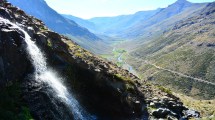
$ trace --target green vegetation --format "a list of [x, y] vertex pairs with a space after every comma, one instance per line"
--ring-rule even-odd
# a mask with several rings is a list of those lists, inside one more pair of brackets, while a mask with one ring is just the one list
[[127, 91], [133, 92], [132, 91], [134, 90], [134, 86], [131, 84], [126, 84], [125, 86]]
[[113, 56], [110, 54], [103, 54], [99, 56], [106, 59], [109, 59]]
[[148, 111], [153, 112], [151, 111], [158, 110], [156, 108], [149, 106], [147, 108]]
[[118, 49], [116, 49], [115, 52], [118, 53], [125, 53], [127, 51], [121, 48]]
[[122, 67], [124, 65], [122, 64], [124, 63], [120, 62], [115, 63], [118, 65], [116, 66]]
[[125, 81], [125, 86], [124, 87], [126, 91], [130, 92], [134, 92], [134, 83], [135, 85], [134, 81], [131, 81], [133, 80], [129, 77], [124, 76], [120, 74], [114, 74], [114, 77], [118, 79], [123, 81], [124, 83]]
[[158, 86], [159, 89], [164, 92], [169, 94], [173, 94], [171, 90], [162, 86]]
[[[157, 37], [151, 38], [148, 43], [143, 44], [143, 46], [137, 47], [130, 55], [134, 59], [130, 58], [129, 63], [136, 69], [138, 69], [139, 75], [140, 73], [144, 80], [148, 80], [153, 83], [161, 85], [171, 89], [172, 91], [181, 93], [200, 99], [214, 99], [215, 95], [214, 86], [183, 76], [184, 75], [210, 82], [215, 83], [215, 56], [215, 52], [214, 47], [207, 46], [214, 43], [213, 34], [215, 30], [213, 26], [212, 28], [210, 22], [214, 21], [214, 14], [210, 14], [209, 19], [204, 16], [197, 16], [180, 22], [175, 25], [176, 29], [171, 29], [162, 34]], [[148, 64], [144, 61], [154, 64], [163, 69], [159, 69], [152, 65]], [[199, 34], [197, 31], [204, 31], [204, 33]], [[191, 20], [194, 23], [189, 24]], [[204, 24], [200, 27], [199, 24]], [[140, 59], [136, 60], [137, 56]], [[200, 19], [205, 19], [201, 21]], [[170, 71], [175, 71], [175, 73]], [[180, 74], [176, 73], [182, 73]]]
[[131, 81], [131, 78], [126, 77], [121, 75], [122, 74], [115, 74], [114, 76], [119, 79], [125, 81]]
[[78, 52], [74, 54], [76, 55], [75, 56], [82, 58], [83, 56], [83, 54]]
[[125, 65], [125, 61], [127, 58], [128, 54], [126, 50], [121, 48], [115, 49], [115, 47], [111, 54], [107, 54], [99, 55], [102, 57], [117, 64], [117, 66], [122, 67], [123, 67], [124, 63]]
[[20, 85], [19, 83], [16, 83], [8, 87], [4, 88], [1, 90], [0, 91], [0, 97], [1, 95], [0, 104], [0, 119], [3, 120], [31, 120], [33, 119], [30, 113], [29, 109], [25, 103], [23, 102], [21, 94]]
[[39, 30], [43, 31], [47, 31], [49, 29], [47, 27], [43, 26], [39, 28], [41, 29]]
[[50, 40], [47, 40], [48, 43], [46, 44], [50, 47], [52, 47], [52, 44]]
[[172, 73], [168, 71], [158, 70], [157, 68], [157, 71], [151, 71], [151, 69], [150, 69], [144, 73], [152, 73], [151, 77], [147, 77], [150, 78], [149, 81], [149, 82], [163, 86], [165, 86], [165, 88], [170, 89], [175, 92], [179, 93], [183, 93], [183, 94], [191, 96], [195, 98], [202, 99], [213, 99], [215, 95], [215, 91], [213, 90], [214, 86], [209, 84], [204, 83], [195, 81], [190, 78], [186, 78]]

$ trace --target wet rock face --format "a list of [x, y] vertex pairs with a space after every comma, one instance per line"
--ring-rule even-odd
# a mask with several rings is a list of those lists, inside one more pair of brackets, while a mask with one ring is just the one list
[[22, 84], [23, 96], [26, 102], [29, 104], [32, 114], [33, 117], [38, 120], [73, 120], [73, 116], [71, 112], [68, 107], [64, 104], [64, 102], [56, 98], [59, 96], [53, 96], [52, 94], [48, 94], [55, 92], [49, 86], [47, 83], [41, 82], [36, 81], [35, 78], [30, 75], [31, 76], [26, 77]]
[[[87, 69], [80, 69], [80, 67], [74, 65], [72, 68], [73, 68], [72, 73], [74, 73], [76, 77], [73, 79], [71, 79], [72, 85], [74, 85], [74, 90], [77, 91], [79, 97], [81, 98], [80, 101], [90, 112], [95, 114], [99, 116], [99, 118], [103, 119], [126, 120], [136, 116], [137, 117], [141, 115], [143, 111], [141, 111], [144, 104], [138, 97], [131, 93], [125, 90], [123, 82], [115, 81], [116, 82], [109, 81], [114, 78], [112, 78], [106, 74], [101, 72], [101, 73], [96, 72], [98, 71], [91, 71]], [[112, 87], [111, 84], [115, 84]]]
[[22, 33], [15, 29], [10, 29], [11, 25], [6, 24], [2, 21], [0, 21], [0, 72], [0, 86], [4, 86], [7, 84], [11, 84], [12, 82], [22, 78], [31, 69], [31, 65], [27, 57], [26, 51], [22, 48], [25, 48], [26, 46], [23, 42], [23, 40]]
[[[15, 28], [13, 28], [11, 24], [5, 24], [3, 20], [0, 20], [0, 86], [4, 86], [13, 84], [16, 81], [22, 82], [22, 90], [23, 100], [25, 100], [27, 105], [29, 106], [32, 114], [35, 119], [41, 120], [45, 119], [50, 120], [57, 120], [61, 119], [66, 120], [72, 120], [73, 116], [69, 110], [69, 108], [60, 100], [56, 98], [51, 94], [48, 93], [53, 93], [53, 90], [45, 83], [36, 81], [34, 77], [34, 68], [31, 63], [28, 56], [26, 49], [27, 45], [26, 45], [23, 33], [19, 30]], [[34, 33], [33, 31], [29, 31], [32, 35], [33, 37]]]

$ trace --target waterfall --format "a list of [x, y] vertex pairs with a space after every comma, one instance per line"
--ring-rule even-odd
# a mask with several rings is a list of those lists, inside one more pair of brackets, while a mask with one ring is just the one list
[[9, 28], [13, 29], [17, 29], [23, 33], [25, 38], [25, 42], [27, 43], [27, 49], [26, 49], [28, 53], [32, 63], [35, 69], [35, 77], [37, 81], [48, 83], [48, 85], [54, 90], [53, 92], [55, 93], [49, 93], [54, 95], [57, 94], [57, 99], [61, 100], [70, 108], [75, 120], [86, 120], [94, 118], [88, 114], [80, 105], [79, 103], [74, 97], [71, 93], [69, 93], [65, 86], [61, 83], [62, 79], [54, 72], [48, 68], [45, 57], [41, 51], [37, 46], [34, 41], [32, 41], [30, 36], [29, 36], [27, 32], [26, 32], [18, 26], [17, 25], [12, 23], [8, 20], [4, 19], [0, 17], [0, 22], [4, 22], [2, 23], [13, 25]]

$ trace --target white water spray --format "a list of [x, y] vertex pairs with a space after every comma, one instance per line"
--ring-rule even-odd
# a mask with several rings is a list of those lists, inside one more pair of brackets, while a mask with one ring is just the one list
[[[12, 23], [8, 20], [4, 19], [0, 17], [0, 22], [2, 22], [6, 24], [10, 24], [12, 29], [17, 29], [24, 33], [25, 41], [27, 44], [27, 51], [31, 59], [31, 61], [32, 63], [35, 68], [35, 76], [36, 80], [44, 82], [48, 84], [54, 91], [57, 95], [59, 99], [60, 99], [64, 102], [70, 107], [73, 114], [75, 120], [83, 120], [92, 119], [88, 113], [79, 105], [78, 101], [74, 98], [72, 94], [69, 93], [64, 85], [60, 82], [63, 79], [59, 77], [52, 71], [47, 67], [46, 59], [43, 54], [33, 41], [31, 39], [27, 32], [26, 32], [15, 24]], [[51, 94], [53, 94], [52, 92]]]

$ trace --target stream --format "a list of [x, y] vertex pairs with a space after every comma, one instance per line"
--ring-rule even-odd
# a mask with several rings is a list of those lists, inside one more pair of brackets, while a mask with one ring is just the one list
[[[123, 68], [128, 70], [130, 72], [136, 75], [136, 73], [132, 66], [127, 63], [128, 62], [123, 61], [122, 57], [123, 55], [123, 53], [119, 53], [121, 54], [117, 57], [117, 61], [121, 63], [123, 63], [123, 67], [122, 65]], [[116, 51], [116, 48], [113, 48], [112, 52], [113, 50], [113, 52]]]

